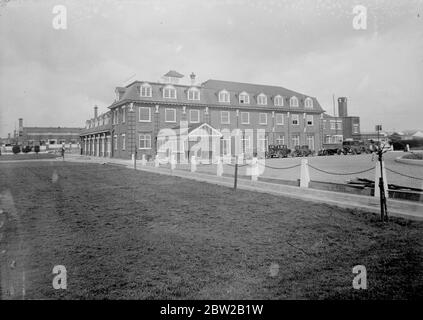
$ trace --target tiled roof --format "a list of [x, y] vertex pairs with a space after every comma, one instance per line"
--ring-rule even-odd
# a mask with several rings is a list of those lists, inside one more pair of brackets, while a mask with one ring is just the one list
[[174, 70], [171, 70], [169, 71], [163, 76], [168, 77], [182, 78], [185, 76], [181, 74]]
[[24, 132], [28, 134], [28, 133], [33, 134], [49, 132], [50, 133], [55, 133], [59, 134], [66, 133], [70, 133], [79, 134], [80, 132], [83, 128], [65, 127], [24, 127]]
[[[125, 91], [120, 100], [113, 103], [109, 109], [127, 102], [148, 101], [155, 103], [178, 104], [193, 105], [238, 107], [247, 108], [277, 109], [297, 111], [304, 111], [304, 102], [307, 97], [313, 99], [313, 109], [307, 109], [308, 112], [324, 112], [316, 98], [297, 92], [287, 89], [283, 87], [242, 83], [237, 82], [214, 80], [208, 80], [199, 87], [200, 91], [200, 101], [188, 100], [188, 91], [191, 86], [183, 85], [141, 81], [135, 81], [127, 86]], [[177, 92], [177, 99], [171, 99], [163, 98], [163, 88], [169, 85], [173, 86]], [[152, 87], [152, 97], [140, 97], [140, 86], [144, 83], [149, 83]], [[224, 89], [228, 91], [230, 95], [230, 103], [222, 103], [218, 101], [219, 92]], [[239, 104], [239, 94], [244, 91], [250, 95], [250, 104]], [[284, 99], [284, 107], [279, 107], [274, 106], [274, 96], [281, 95]], [[257, 97], [260, 93], [264, 93], [267, 97], [267, 105], [258, 105], [257, 101]], [[299, 99], [299, 107], [289, 107], [289, 99], [294, 96]]]

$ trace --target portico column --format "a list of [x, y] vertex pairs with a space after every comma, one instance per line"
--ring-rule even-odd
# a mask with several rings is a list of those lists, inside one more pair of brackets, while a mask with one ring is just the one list
[[104, 133], [102, 138], [103, 140], [102, 155], [104, 158], [106, 155], [106, 133]]
[[112, 152], [111, 147], [112, 135], [110, 135], [112, 134], [108, 135], [107, 142], [108, 157], [111, 157]]
[[97, 155], [99, 158], [100, 154], [100, 134], [98, 134], [97, 139]]

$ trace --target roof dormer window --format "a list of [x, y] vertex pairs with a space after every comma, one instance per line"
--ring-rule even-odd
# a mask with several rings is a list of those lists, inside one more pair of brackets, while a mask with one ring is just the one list
[[163, 97], [169, 99], [176, 99], [176, 90], [173, 86], [169, 85], [165, 87], [163, 91]]
[[283, 100], [284, 100], [282, 96], [281, 95], [277, 95], [276, 97], [275, 95], [274, 101], [274, 105], [277, 106], [282, 106], [284, 105]]
[[198, 88], [193, 87], [188, 90], [188, 100], [200, 100], [200, 92]]
[[267, 105], [267, 96], [264, 94], [262, 93], [258, 95], [257, 98], [257, 104], [260, 105]]
[[219, 102], [224, 103], [229, 103], [230, 101], [230, 96], [228, 91], [224, 90], [223, 90], [219, 92]]
[[152, 97], [152, 88], [150, 84], [146, 83], [145, 83], [141, 85], [140, 90], [140, 96], [143, 97]]
[[297, 107], [299, 106], [298, 99], [298, 98], [294, 96], [290, 98], [290, 107]]
[[313, 108], [313, 101], [312, 99], [308, 97], [308, 98], [305, 99], [305, 108]]
[[244, 92], [242, 92], [239, 96], [239, 103], [242, 104], [249, 104], [250, 102], [250, 101], [248, 93]]

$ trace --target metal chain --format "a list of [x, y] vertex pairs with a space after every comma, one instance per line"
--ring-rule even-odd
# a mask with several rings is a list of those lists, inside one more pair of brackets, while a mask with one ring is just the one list
[[393, 170], [386, 167], [385, 168], [385, 169], [393, 173], [409, 178], [418, 180], [423, 181], [423, 178], [420, 178], [407, 175]]
[[301, 164], [297, 164], [289, 167], [274, 167], [266, 165], [264, 165], [260, 163], [258, 164], [267, 168], [279, 170], [291, 169], [294, 168], [301, 166]]
[[329, 172], [315, 167], [309, 164], [309, 168], [310, 167], [316, 170], [327, 174], [336, 175], [342, 175], [340, 176], [347, 175], [354, 175], [364, 173], [370, 171], [374, 169], [374, 167], [364, 170], [358, 172], [346, 173], [341, 173]]

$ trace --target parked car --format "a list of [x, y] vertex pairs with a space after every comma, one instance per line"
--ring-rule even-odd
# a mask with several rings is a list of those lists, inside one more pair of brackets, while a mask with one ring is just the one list
[[268, 146], [268, 150], [266, 153], [266, 158], [286, 158], [291, 152], [291, 150], [285, 145], [270, 145]]

